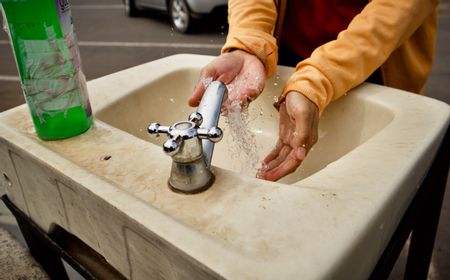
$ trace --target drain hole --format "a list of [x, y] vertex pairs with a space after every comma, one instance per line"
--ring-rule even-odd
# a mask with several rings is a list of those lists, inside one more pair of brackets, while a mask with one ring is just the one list
[[110, 155], [106, 155], [102, 157], [101, 160], [103, 161], [107, 161], [111, 159], [113, 157]]

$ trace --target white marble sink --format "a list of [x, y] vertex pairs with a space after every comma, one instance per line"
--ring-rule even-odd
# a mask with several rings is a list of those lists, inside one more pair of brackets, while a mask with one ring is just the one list
[[[213, 157], [213, 168], [216, 179], [210, 190], [196, 195], [175, 194], [166, 186], [172, 160], [162, 152], [161, 144], [166, 137], [154, 138], [146, 133], [148, 123], [157, 121], [166, 126], [184, 119], [195, 109], [186, 106], [186, 101], [198, 78], [199, 70], [213, 57], [178, 54], [88, 82], [90, 96], [96, 118], [95, 126], [83, 135], [62, 141], [44, 142], [36, 137], [26, 106], [21, 106], [0, 114], [0, 161], [1, 182], [6, 185], [9, 198], [48, 232], [56, 224], [74, 234], [101, 254], [125, 276], [134, 279], [164, 278], [171, 279], [204, 279], [217, 278], [240, 279], [364, 279], [370, 274], [431, 163], [448, 125], [450, 116], [449, 106], [439, 101], [389, 88], [368, 84], [362, 85], [328, 108], [321, 118], [319, 142], [298, 171], [279, 182], [268, 182], [254, 178], [254, 170], [240, 163], [242, 159], [232, 155], [240, 149], [229, 136], [224, 117], [219, 124], [225, 131], [225, 138], [216, 145]], [[251, 105], [249, 129], [255, 134], [258, 155], [261, 159], [272, 147], [277, 137], [278, 118], [272, 102], [293, 69], [279, 68], [277, 77], [269, 81], [261, 97]]]

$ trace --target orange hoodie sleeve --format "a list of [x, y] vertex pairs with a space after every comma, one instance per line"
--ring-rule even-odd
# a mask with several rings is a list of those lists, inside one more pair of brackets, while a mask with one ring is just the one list
[[278, 56], [276, 40], [273, 35], [274, 30], [277, 19], [277, 6], [275, 0], [228, 0], [228, 13], [229, 29], [226, 43], [222, 49], [222, 53], [230, 51], [234, 49], [240, 49], [255, 55], [260, 59], [265, 66], [267, 78], [272, 76], [276, 68]]
[[370, 75], [374, 71], [386, 61], [392, 52], [405, 42], [434, 10], [438, 4], [438, 0], [373, 0], [364, 8], [362, 12], [353, 19], [347, 29], [341, 32], [336, 39], [319, 47], [312, 53], [311, 57], [299, 63], [296, 67], [296, 71], [288, 81], [280, 99], [283, 100], [287, 93], [291, 91], [299, 91], [319, 106], [321, 112], [332, 101], [337, 99], [353, 88], [367, 79]]
[[[309, 58], [299, 63], [295, 72], [288, 81], [278, 102], [282, 102], [289, 91], [297, 91], [303, 94], [316, 104], [322, 112], [331, 101], [337, 99], [369, 77], [371, 73], [385, 62], [393, 51], [408, 39], [423, 22], [436, 8], [439, 0], [372, 0], [352, 21], [346, 30], [342, 31], [335, 40], [321, 46], [316, 49]], [[275, 70], [277, 61], [277, 49], [273, 31], [275, 25], [277, 14], [275, 1], [265, 0], [229, 0], [229, 17], [230, 31], [223, 51], [228, 51], [235, 48], [242, 49], [258, 56], [265, 66], [268, 76], [272, 75]]]

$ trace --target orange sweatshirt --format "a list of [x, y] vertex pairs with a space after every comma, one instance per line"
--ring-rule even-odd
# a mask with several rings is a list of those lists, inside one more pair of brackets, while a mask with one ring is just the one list
[[[288, 81], [279, 99], [281, 103], [288, 91], [297, 91], [303, 94], [318, 106], [322, 112], [330, 102], [337, 99], [367, 79], [380, 66], [383, 79], [385, 85], [417, 93], [422, 92], [433, 62], [437, 27], [438, 0], [372, 0], [350, 23], [347, 29], [339, 33], [338, 38], [315, 49], [310, 57], [298, 63], [295, 72]], [[229, 32], [222, 52], [240, 49], [256, 55], [265, 65], [267, 77], [271, 77], [275, 71], [278, 57], [277, 38], [281, 37], [287, 0], [229, 0]]]

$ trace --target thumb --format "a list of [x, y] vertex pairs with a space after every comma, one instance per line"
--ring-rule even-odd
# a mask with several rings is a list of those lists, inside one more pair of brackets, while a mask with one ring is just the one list
[[204, 78], [206, 77], [201, 77], [194, 89], [194, 90], [188, 100], [188, 102], [189, 106], [193, 107], [197, 107], [198, 106], [203, 95], [206, 89], [212, 81], [213, 79], [212, 77]]
[[307, 150], [305, 146], [302, 146], [294, 148], [294, 154], [295, 158], [301, 161], [302, 161], [306, 158]]

